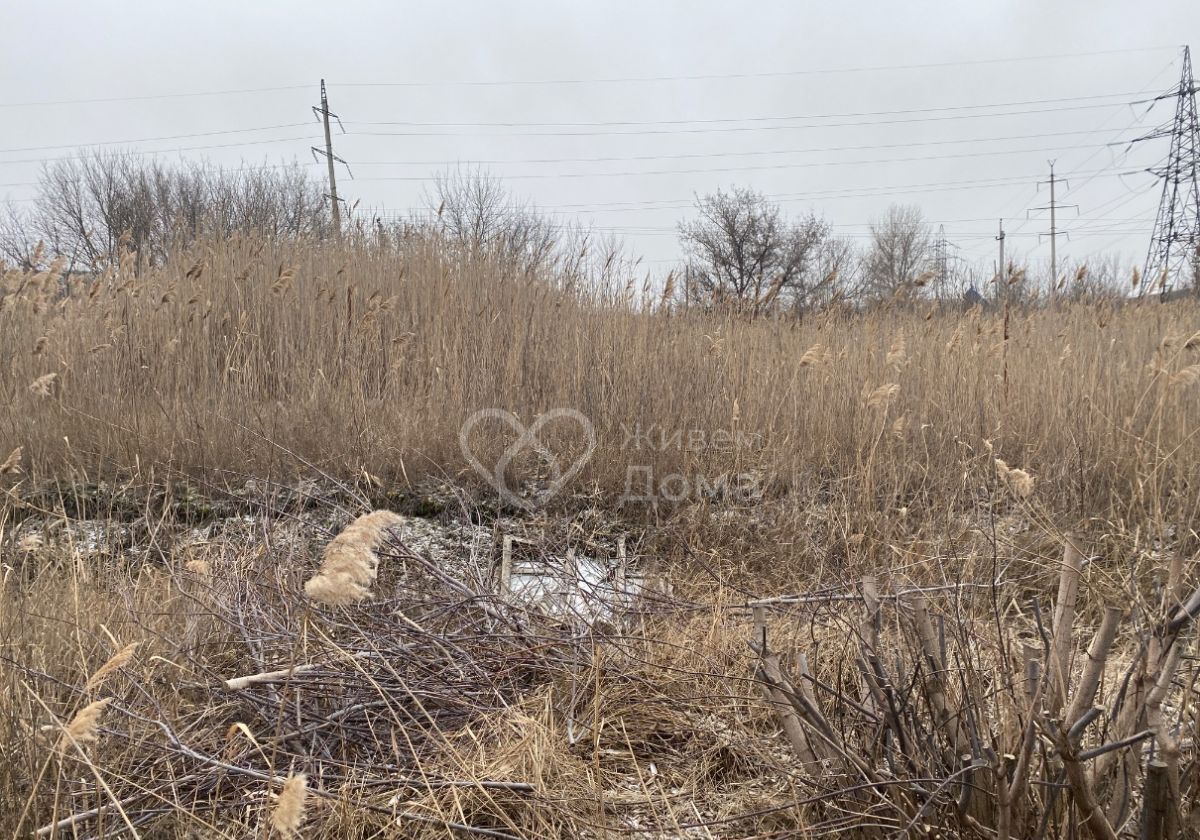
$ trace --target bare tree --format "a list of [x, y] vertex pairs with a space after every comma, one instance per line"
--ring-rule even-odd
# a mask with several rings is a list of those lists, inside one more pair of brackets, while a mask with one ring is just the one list
[[680, 225], [680, 239], [688, 259], [688, 291], [695, 298], [729, 298], [741, 305], [758, 307], [776, 300], [787, 301], [797, 308], [809, 307], [832, 278], [817, 269], [819, 250], [828, 239], [829, 227], [813, 215], [797, 220], [787, 219], [778, 206], [752, 189], [735, 187], [729, 192], [719, 191], [696, 200], [697, 219]]
[[871, 245], [863, 264], [863, 291], [869, 297], [877, 300], [898, 298], [906, 299], [918, 296], [922, 285], [929, 277], [925, 274], [931, 241], [931, 232], [920, 209], [913, 205], [892, 205], [884, 216], [870, 223]]
[[114, 257], [123, 238], [148, 261], [161, 260], [172, 246], [206, 234], [225, 235], [236, 230], [251, 230], [277, 237], [327, 234], [329, 227], [329, 213], [322, 186], [298, 166], [223, 169], [206, 163], [175, 166], [126, 152], [100, 151], [46, 165], [39, 178], [38, 193], [28, 210], [10, 209], [0, 225], [0, 253], [18, 263], [37, 241], [44, 241], [50, 251], [89, 264]]
[[432, 192], [426, 195], [426, 204], [436, 216], [440, 230], [452, 240], [474, 252], [508, 256], [526, 268], [543, 264], [552, 258], [558, 239], [556, 226], [539, 213], [531, 203], [518, 200], [510, 194], [498, 178], [484, 171], [469, 169], [437, 174]]

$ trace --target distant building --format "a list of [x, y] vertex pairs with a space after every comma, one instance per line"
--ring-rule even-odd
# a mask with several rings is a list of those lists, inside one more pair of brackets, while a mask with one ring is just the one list
[[984, 309], [990, 308], [990, 302], [979, 293], [976, 288], [972, 285], [963, 293], [963, 300], [965, 307], [969, 309], [978, 306]]

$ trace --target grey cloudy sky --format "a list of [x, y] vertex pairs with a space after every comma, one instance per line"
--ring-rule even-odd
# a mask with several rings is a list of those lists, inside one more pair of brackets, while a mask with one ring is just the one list
[[[280, 2], [8, 2], [0, 39], [0, 198], [28, 200], [42, 159], [101, 142], [234, 165], [313, 161], [307, 150], [320, 136], [310, 110], [322, 76], [347, 133], [335, 136], [335, 150], [351, 164], [354, 179], [340, 172], [340, 192], [361, 206], [402, 213], [418, 205], [431, 172], [477, 160], [547, 211], [617, 233], [654, 268], [664, 268], [678, 253], [674, 230], [694, 194], [741, 183], [778, 198], [790, 213], [817, 212], [846, 237], [865, 238], [868, 222], [893, 202], [918, 203], [968, 260], [984, 265], [994, 254], [996, 219], [1005, 217], [1011, 250], [1039, 261], [1048, 254], [1044, 218], [1026, 219], [1027, 209], [1046, 203], [1047, 159], [1070, 181], [1059, 200], [1080, 206], [1062, 213], [1067, 259], [1111, 251], [1141, 261], [1158, 202], [1158, 184], [1139, 170], [1166, 155], [1165, 140], [1128, 149], [1124, 142], [1170, 118], [1171, 105], [1129, 106], [1172, 87], [1180, 71], [1180, 46], [1200, 30], [1200, 4], [1193, 2], [755, 2], [546, 2], [342, 3]], [[175, 95], [249, 88], [286, 89], [201, 96]]]

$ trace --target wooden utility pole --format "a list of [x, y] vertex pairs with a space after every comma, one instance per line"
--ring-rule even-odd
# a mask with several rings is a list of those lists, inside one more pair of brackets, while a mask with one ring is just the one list
[[335, 173], [335, 161], [345, 163], [342, 159], [334, 155], [332, 146], [330, 118], [338, 119], [336, 114], [332, 114], [329, 109], [325, 82], [323, 78], [320, 83], [321, 103], [319, 107], [314, 106], [313, 110], [323, 122], [325, 143], [324, 151], [313, 146], [313, 155], [322, 154], [326, 157], [328, 170], [329, 196], [331, 201], [333, 226], [336, 235], [341, 236], [341, 218]]

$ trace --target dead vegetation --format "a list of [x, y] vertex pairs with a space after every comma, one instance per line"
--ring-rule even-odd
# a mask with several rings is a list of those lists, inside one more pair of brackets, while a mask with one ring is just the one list
[[[86, 278], [60, 276], [61, 265], [4, 274], [0, 294], [0, 388], [12, 409], [0, 415], [0, 637], [0, 802], [0, 831], [20, 836], [268, 837], [738, 837], [811, 836], [1097, 837], [1194, 833], [1197, 767], [1191, 619], [1197, 608], [1197, 383], [1200, 313], [1193, 304], [1102, 304], [993, 314], [915, 307], [740, 318], [679, 306], [635, 285], [588, 290], [423, 239], [319, 247], [237, 239], [194, 247], [150, 269], [133, 255]], [[596, 425], [596, 453], [550, 509], [517, 517], [465, 466], [457, 437], [463, 418], [481, 407], [503, 407], [526, 419], [559, 406], [579, 410]], [[672, 583], [590, 609], [548, 608], [512, 581], [515, 561], [572, 565], [578, 555], [626, 556], [624, 575], [665, 572]], [[655, 505], [618, 504], [633, 466], [709, 489]], [[428, 521], [379, 512], [342, 531], [357, 515], [382, 506], [436, 518], [451, 538], [426, 541]], [[538, 487], [548, 474], [536, 458], [513, 459], [514, 485]], [[751, 476], [752, 496], [730, 495], [718, 476]], [[498, 456], [512, 440], [500, 435], [479, 441], [479, 457]], [[501, 537], [515, 532], [533, 541], [514, 562]]]

